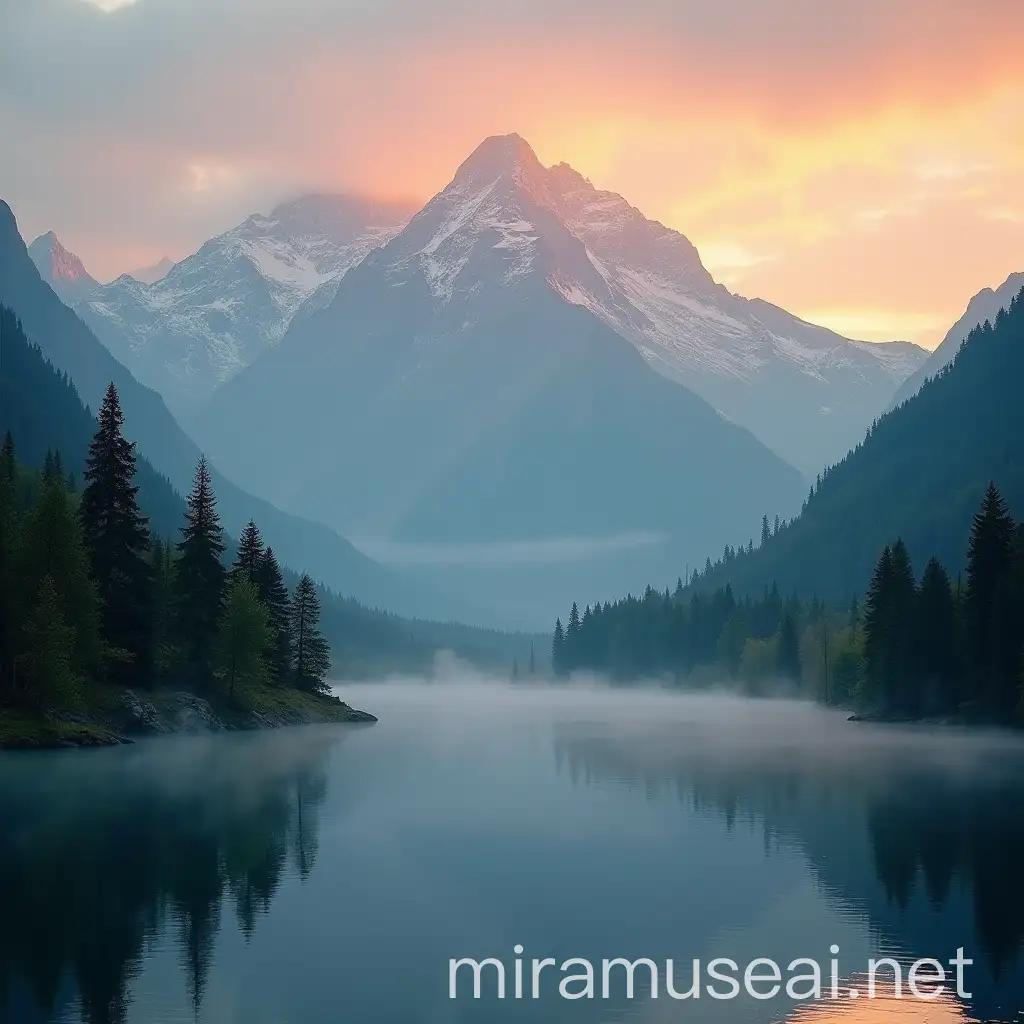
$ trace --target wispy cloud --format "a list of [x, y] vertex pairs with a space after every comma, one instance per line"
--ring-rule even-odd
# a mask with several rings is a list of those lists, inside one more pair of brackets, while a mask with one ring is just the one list
[[952, 323], [973, 291], [1024, 266], [1024, 225], [1015, 217], [1024, 178], [1024, 5], [1017, 0], [722, 0], [637, 0], [626, 9], [616, 0], [521, 0], [516, 4], [404, 0], [141, 0], [0, 0], [0, 133], [19, 144], [0, 149], [0, 182], [28, 231], [55, 229], [101, 275], [169, 253], [177, 259], [252, 210], [306, 189], [347, 189], [423, 199], [444, 185], [459, 162], [486, 134], [519, 130], [547, 163], [566, 159], [600, 186], [621, 192], [644, 212], [688, 234], [719, 278], [791, 308], [890, 310]]

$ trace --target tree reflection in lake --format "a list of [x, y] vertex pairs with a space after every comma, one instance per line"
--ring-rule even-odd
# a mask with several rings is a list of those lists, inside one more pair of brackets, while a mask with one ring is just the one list
[[18, 755], [4, 759], [0, 808], [0, 1020], [48, 1020], [64, 1007], [91, 1024], [125, 1020], [131, 982], [138, 972], [148, 944], [169, 931], [175, 932], [193, 1012], [198, 1017], [214, 944], [228, 900], [248, 940], [289, 870], [304, 880], [314, 868], [317, 845], [318, 811], [326, 796], [325, 760], [338, 731], [305, 729], [252, 734], [164, 739], [121, 750]]
[[[641, 787], [651, 800], [670, 795], [694, 811], [719, 817], [726, 831], [745, 826], [764, 830], [766, 857], [779, 841], [798, 844], [814, 868], [820, 884], [848, 906], [865, 911], [881, 945], [905, 960], [934, 956], [946, 961], [961, 946], [976, 960], [968, 976], [972, 1011], [984, 1019], [1006, 1019], [1017, 1013], [1024, 976], [1024, 745], [1005, 734], [889, 729], [852, 725], [842, 732], [792, 743], [792, 738], [737, 733], [734, 743], [719, 730], [707, 733], [675, 724], [654, 736], [649, 729], [632, 737], [620, 725], [599, 736], [593, 726], [560, 729], [555, 740], [556, 764], [578, 784]], [[883, 1020], [878, 1006], [856, 1010]], [[840, 1009], [844, 1020], [855, 1010], [847, 1004]]]

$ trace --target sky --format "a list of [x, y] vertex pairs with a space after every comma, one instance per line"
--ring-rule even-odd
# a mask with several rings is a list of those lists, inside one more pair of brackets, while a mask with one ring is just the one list
[[769, 299], [803, 317], [865, 340], [907, 339], [934, 348], [976, 291], [1024, 268], [1024, 4], [1019, 0], [376, 0], [0, 0], [0, 189], [29, 239], [52, 228], [101, 280], [168, 256], [177, 260], [251, 213], [308, 191], [352, 191], [379, 197], [424, 201], [447, 184], [459, 163], [488, 135], [519, 132], [547, 164], [563, 161], [692, 240], [715, 278], [741, 294]]

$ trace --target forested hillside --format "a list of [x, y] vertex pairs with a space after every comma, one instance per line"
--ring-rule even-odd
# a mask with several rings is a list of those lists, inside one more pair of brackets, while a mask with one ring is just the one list
[[1021, 399], [1021, 382], [1024, 378], [1024, 290], [995, 319], [970, 332], [955, 360], [928, 382], [917, 395], [876, 421], [863, 441], [842, 462], [826, 471], [813, 487], [800, 516], [776, 530], [764, 529], [760, 547], [752, 548], [738, 537], [739, 547], [727, 549], [717, 563], [708, 562], [692, 584], [707, 592], [731, 583], [734, 594], [758, 596], [774, 583], [780, 591], [844, 602], [865, 591], [880, 550], [901, 536], [914, 557], [936, 556], [955, 578], [963, 569], [973, 513], [988, 484], [994, 480], [1011, 508], [1024, 508], [1024, 403]]

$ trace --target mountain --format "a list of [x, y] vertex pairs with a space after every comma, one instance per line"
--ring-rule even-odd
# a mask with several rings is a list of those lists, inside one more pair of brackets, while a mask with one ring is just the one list
[[88, 273], [81, 260], [74, 254], [65, 249], [55, 234], [51, 231], [34, 239], [28, 249], [29, 254], [43, 278], [64, 302], [72, 304], [83, 299], [98, 287], [98, 282]]
[[[577, 282], [596, 292], [601, 281], [584, 244], [552, 206], [548, 173], [523, 141], [515, 136], [489, 139], [460, 167], [454, 179], [397, 236], [343, 276], [329, 305], [295, 321], [283, 341], [218, 390], [194, 423], [212, 453], [251, 487], [357, 536], [429, 545], [511, 545], [508, 562], [531, 545], [577, 539], [599, 546], [633, 538], [673, 538], [673, 550], [702, 550], [740, 531], [755, 530], [763, 512], [793, 508], [804, 488], [799, 474], [746, 430], [721, 417], [705, 400], [654, 371], [634, 348], [588, 307], [567, 300], [553, 282]], [[534, 605], [550, 594], [534, 591]]]
[[[26, 334], [41, 347], [42, 353], [58, 370], [67, 373], [87, 407], [98, 409], [108, 382], [113, 381], [118, 389], [125, 414], [127, 436], [138, 443], [140, 452], [181, 494], [189, 491], [200, 451], [178, 424], [157, 393], [140, 384], [109, 352], [69, 307], [65, 306], [41, 276], [29, 256], [11, 208], [0, 199], [0, 301], [14, 311], [23, 323]], [[317, 578], [340, 593], [409, 614], [453, 615], [464, 608], [442, 602], [423, 588], [411, 588], [358, 551], [329, 528], [286, 513], [241, 490], [213, 466], [213, 478], [224, 526], [236, 536], [249, 518], [255, 519], [283, 562], [295, 568], [305, 567]]]
[[715, 282], [703, 266], [696, 249], [683, 235], [647, 218], [617, 194], [598, 190], [565, 163], [545, 173], [546, 203], [586, 246], [588, 259], [581, 277], [554, 275], [550, 282], [568, 301], [584, 306], [636, 346], [653, 367], [698, 393], [734, 422], [746, 426], [774, 451], [810, 475], [846, 454], [875, 416], [884, 409], [895, 388], [926, 359], [926, 351], [906, 342], [875, 344], [852, 341], [808, 323], [763, 300], [741, 298]]
[[1001, 311], [972, 330], [951, 363], [923, 385], [917, 394], [882, 417], [850, 455], [826, 474], [800, 516], [752, 554], [741, 553], [727, 565], [717, 567], [698, 584], [705, 589], [731, 583], [737, 594], [760, 595], [775, 582], [781, 591], [844, 601], [864, 592], [882, 548], [902, 536], [920, 572], [926, 559], [935, 554], [953, 575], [962, 569], [972, 518], [990, 481], [994, 481], [1013, 511], [1024, 509], [1024, 406], [1018, 393], [1024, 374], [1024, 293], [1021, 289]]
[[967, 335], [977, 326], [994, 319], [999, 310], [1008, 307], [1012, 299], [1024, 286], [1024, 272], [1011, 274], [997, 289], [986, 288], [977, 293], [970, 301], [964, 314], [952, 327], [939, 345], [926, 360], [899, 388], [890, 407], [895, 407], [915, 395], [926, 379], [934, 375], [951, 362]]
[[165, 277], [174, 266], [174, 262], [165, 256], [154, 264], [130, 271], [126, 275], [143, 284], [153, 284]]
[[212, 239], [150, 284], [128, 274], [97, 288], [74, 303], [77, 312], [118, 359], [142, 382], [158, 390], [175, 410], [187, 410], [281, 338], [294, 313], [315, 290], [342, 275], [371, 250], [388, 240], [414, 212], [400, 204], [377, 203], [349, 196], [319, 194], [280, 205], [267, 216], [255, 214], [236, 227]]

